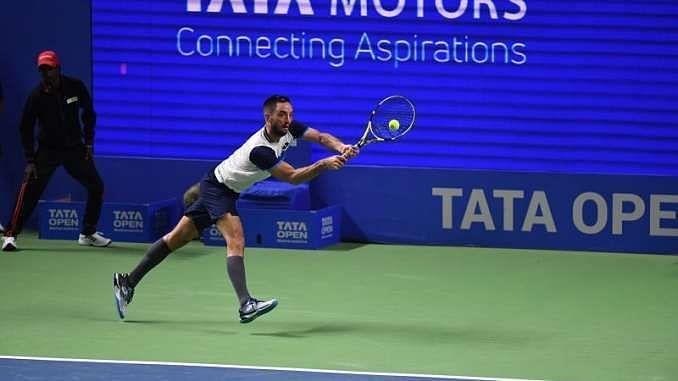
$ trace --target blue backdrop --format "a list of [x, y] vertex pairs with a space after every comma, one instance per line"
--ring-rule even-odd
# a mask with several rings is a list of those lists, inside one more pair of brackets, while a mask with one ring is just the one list
[[418, 106], [416, 128], [397, 145], [372, 145], [354, 163], [434, 167], [607, 173], [678, 174], [678, 115], [675, 111], [678, 80], [678, 4], [673, 1], [475, 0], [225, 0], [122, 1], [93, 0], [93, 72], [96, 106], [100, 115], [98, 142], [99, 154], [206, 159], [222, 159], [262, 123], [260, 104], [271, 93], [286, 93], [294, 99], [298, 119], [352, 141], [358, 138], [372, 106], [386, 95], [397, 93], [410, 97]]

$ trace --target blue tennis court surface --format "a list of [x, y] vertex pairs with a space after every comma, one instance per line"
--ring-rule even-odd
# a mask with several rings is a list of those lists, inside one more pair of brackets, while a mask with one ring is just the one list
[[158, 363], [144, 362], [129, 362], [98, 360], [59, 359], [0, 356], [0, 380], [7, 381], [49, 380], [66, 381], [113, 381], [118, 380], [123, 381], [171, 381], [190, 380], [213, 381], [236, 380], [259, 380], [270, 381], [293, 380], [308, 381], [312, 380], [327, 381], [421, 381], [444, 380], [471, 381], [529, 381], [513, 379], [404, 374], [350, 372], [341, 371], [285, 368], [251, 367], [211, 364]]

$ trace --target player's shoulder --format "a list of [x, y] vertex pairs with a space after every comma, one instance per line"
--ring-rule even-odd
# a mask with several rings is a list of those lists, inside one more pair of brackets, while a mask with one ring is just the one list
[[289, 129], [289, 133], [291, 134], [293, 138], [297, 139], [302, 137], [308, 129], [309, 128], [306, 124], [296, 120], [294, 120], [290, 125]]
[[245, 151], [246, 156], [250, 156], [254, 150], [260, 150], [264, 147], [272, 151], [274, 151], [273, 147], [268, 140], [264, 137], [263, 128], [258, 130], [249, 137], [241, 146], [239, 150]]
[[272, 143], [267, 139], [265, 132], [265, 127], [262, 127], [255, 132], [251, 136], [246, 143], [250, 149], [257, 146], [265, 146], [272, 147]]
[[252, 148], [249, 154], [249, 161], [255, 165], [261, 170], [268, 170], [277, 164], [279, 159], [275, 152], [271, 147], [259, 145]]
[[257, 145], [250, 147], [249, 151], [250, 155], [250, 156], [255, 155], [263, 155], [267, 156], [271, 155], [275, 156], [275, 150], [271, 147], [267, 145]]

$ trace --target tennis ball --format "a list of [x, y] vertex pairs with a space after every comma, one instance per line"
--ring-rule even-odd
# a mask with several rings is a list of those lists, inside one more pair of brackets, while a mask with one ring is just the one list
[[390, 130], [392, 131], [396, 131], [400, 128], [400, 124], [397, 119], [393, 119], [389, 121], [388, 125]]

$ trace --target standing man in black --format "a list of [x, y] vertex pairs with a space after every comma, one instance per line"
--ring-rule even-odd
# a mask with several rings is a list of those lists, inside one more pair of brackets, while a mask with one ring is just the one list
[[[2, 83], [0, 80], [0, 113], [2, 113], [4, 109], [4, 97], [2, 85]], [[4, 229], [3, 225], [0, 223], [0, 233], [4, 233], [5, 230]], [[1, 154], [2, 147], [0, 144], [0, 156]]]
[[[94, 129], [96, 117], [90, 95], [82, 81], [61, 74], [58, 56], [54, 51], [44, 51], [38, 55], [37, 65], [43, 79], [28, 98], [24, 107], [20, 128], [22, 142], [27, 163], [23, 182], [20, 188], [10, 221], [7, 225], [2, 250], [7, 251], [17, 250], [16, 237], [21, 231], [25, 220], [30, 216], [55, 170], [62, 165], [69, 174], [87, 189], [88, 197], [82, 230], [78, 240], [78, 244], [99, 247], [107, 246], [112, 242], [95, 231], [100, 215], [103, 198], [104, 186], [94, 164], [93, 154]], [[34, 127], [37, 120], [39, 127], [37, 152], [34, 146]]]

